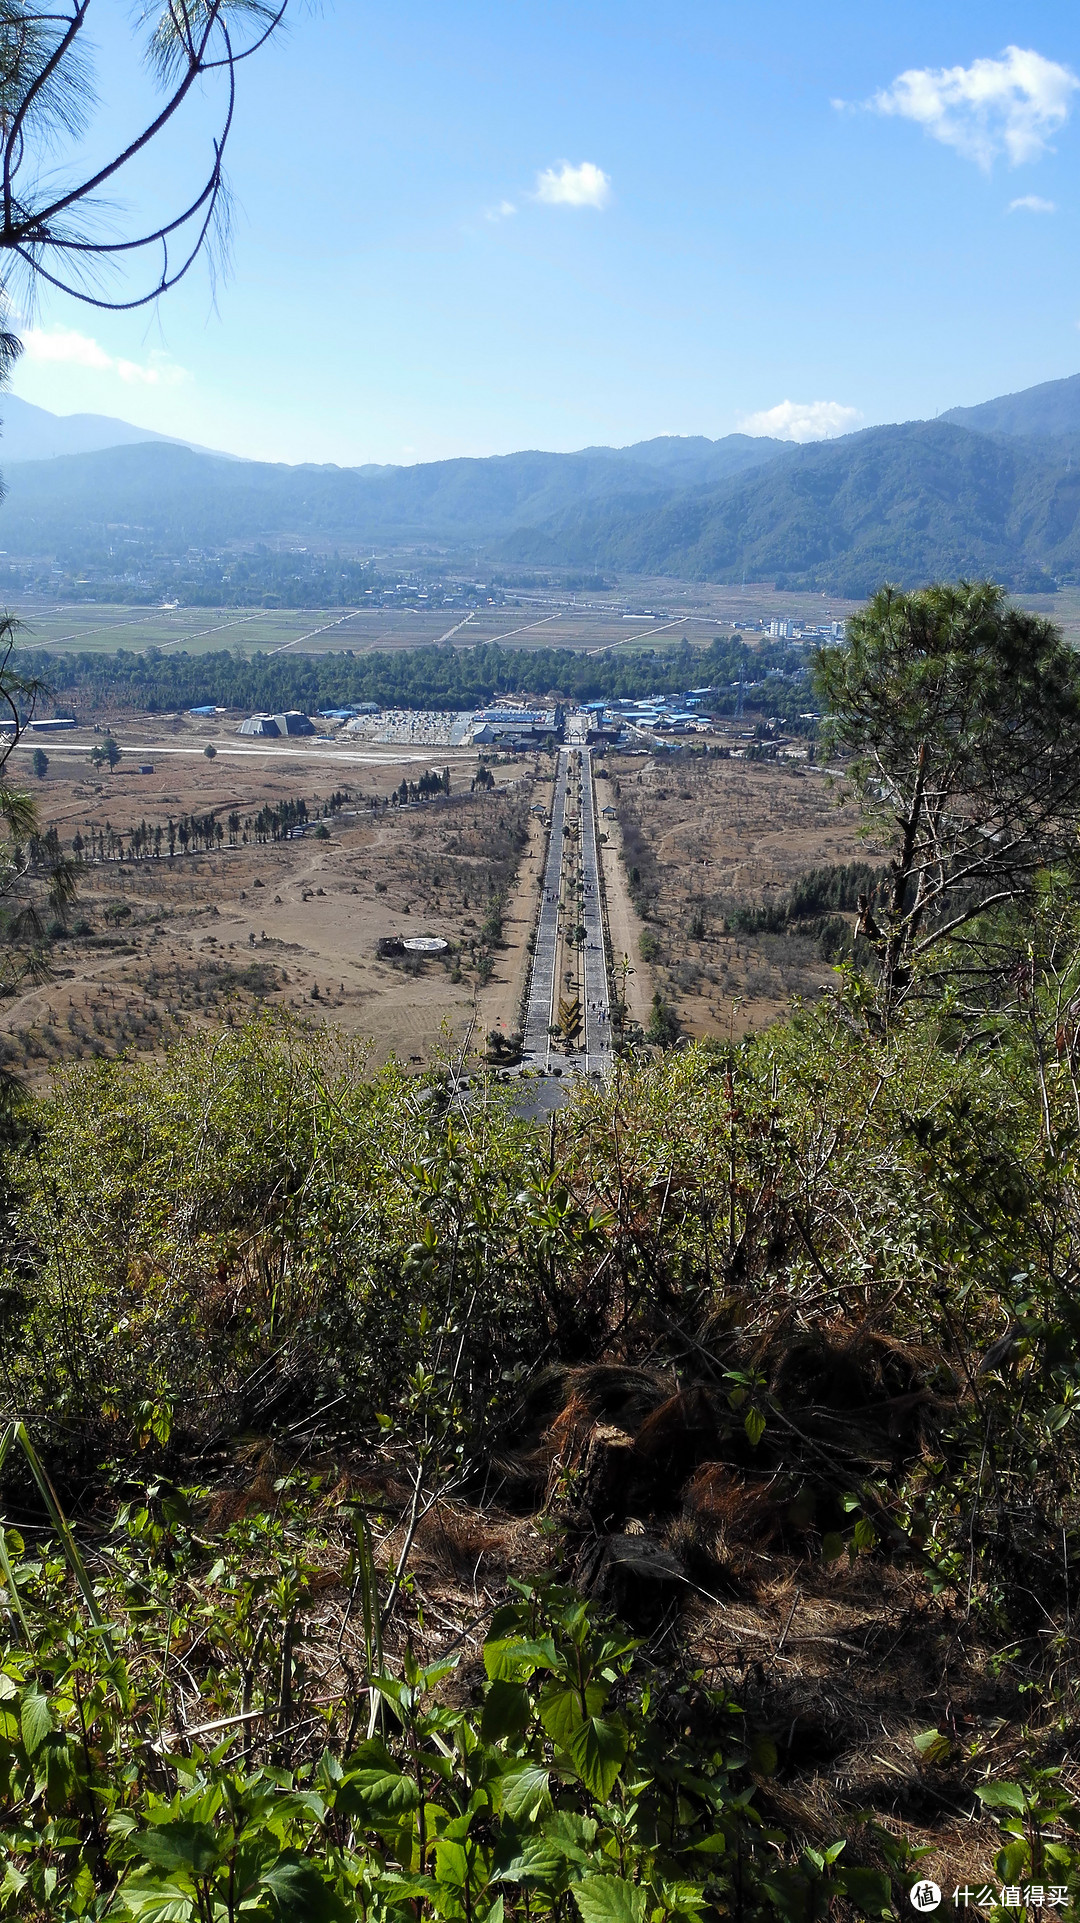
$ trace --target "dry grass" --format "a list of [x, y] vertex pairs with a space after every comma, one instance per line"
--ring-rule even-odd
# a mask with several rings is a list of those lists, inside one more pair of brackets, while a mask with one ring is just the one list
[[[335, 1022], [372, 1042], [372, 1061], [422, 1059], [461, 1041], [476, 1018], [477, 995], [489, 974], [491, 901], [511, 891], [525, 840], [535, 774], [531, 765], [503, 766], [493, 793], [469, 793], [477, 756], [444, 756], [451, 769], [450, 799], [403, 810], [383, 805], [403, 777], [415, 781], [424, 768], [388, 753], [360, 769], [298, 752], [232, 762], [179, 755], [161, 775], [133, 774], [127, 756], [154, 755], [153, 743], [117, 731], [126, 756], [115, 776], [90, 780], [86, 762], [50, 742], [50, 776], [33, 787], [44, 821], [55, 824], [65, 844], [113, 829], [122, 836], [142, 822], [165, 831], [160, 858], [95, 861], [84, 868], [68, 929], [51, 943], [53, 978], [0, 1008], [0, 1032], [10, 1061], [34, 1083], [59, 1061], [161, 1050], [186, 1027], [230, 1025], [261, 1004]], [[236, 845], [168, 857], [166, 824], [190, 813], [242, 820]], [[251, 825], [260, 808], [303, 797], [312, 823], [305, 837], [258, 843]], [[443, 958], [386, 960], [377, 953], [381, 936], [439, 934], [450, 944]], [[315, 838], [313, 827], [334, 791], [350, 797], [328, 822], [329, 839]]]
[[753, 762], [686, 754], [676, 757], [608, 757], [606, 789], [619, 813], [625, 863], [640, 916], [639, 949], [665, 999], [678, 1011], [685, 1032], [696, 1037], [742, 1033], [775, 1018], [795, 997], [814, 1000], [834, 976], [811, 940], [800, 936], [725, 934], [724, 921], [735, 906], [762, 906], [782, 895], [806, 870], [866, 858], [854, 811], [839, 805], [837, 793], [820, 771], [801, 762]]

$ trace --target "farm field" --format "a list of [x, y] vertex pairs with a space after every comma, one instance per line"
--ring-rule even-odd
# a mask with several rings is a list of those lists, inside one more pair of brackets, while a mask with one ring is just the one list
[[[546, 770], [519, 763], [499, 767], [495, 791], [469, 793], [477, 755], [440, 751], [438, 769], [449, 768], [451, 796], [404, 809], [384, 805], [403, 779], [415, 783], [429, 763], [404, 751], [322, 752], [285, 743], [204, 754], [214, 724], [189, 721], [167, 733], [134, 723], [115, 730], [123, 757], [114, 774], [98, 774], [73, 742], [51, 738], [48, 777], [32, 780], [27, 747], [17, 749], [12, 772], [34, 790], [44, 823], [54, 825], [67, 848], [78, 834], [87, 851], [68, 932], [52, 943], [54, 979], [3, 1005], [0, 1035], [16, 1068], [37, 1082], [56, 1061], [134, 1050], [155, 1053], [185, 1026], [228, 1026], [254, 1006], [335, 1023], [372, 1043], [372, 1060], [429, 1060], [438, 1050], [460, 1047], [471, 1029], [479, 1045], [494, 1020], [512, 1021], [512, 985], [530, 929], [518, 906], [505, 949], [497, 945], [492, 905], [510, 899], [529, 836], [529, 803], [546, 793]], [[444, 937], [450, 947], [436, 958], [379, 955], [380, 939], [422, 934]], [[255, 817], [301, 800], [309, 818], [303, 836], [276, 839]], [[194, 836], [169, 858], [169, 827], [210, 816], [222, 825], [220, 838]], [[158, 856], [130, 860], [131, 830], [161, 831]], [[126, 859], [100, 858], [101, 838], [122, 837]], [[342, 798], [325, 823], [319, 819], [335, 794]]]
[[[703, 646], [730, 624], [789, 620], [797, 624], [847, 619], [861, 604], [838, 597], [778, 590], [762, 584], [734, 587], [651, 579], [624, 579], [607, 589], [572, 595], [561, 589], [508, 588], [516, 605], [474, 609], [331, 609], [144, 607], [92, 603], [58, 605], [29, 600], [11, 606], [25, 626], [22, 638], [27, 646], [104, 653], [116, 650], [209, 653], [226, 648], [246, 654], [399, 651], [425, 645], [472, 646], [486, 642], [519, 649], [563, 647], [588, 651], [662, 649], [686, 639]], [[1064, 589], [1053, 595], [1017, 595], [1021, 604], [1060, 622], [1069, 638], [1080, 646], [1080, 589]]]
[[653, 614], [626, 614], [625, 608], [653, 598], [620, 590], [607, 597], [572, 598], [552, 592], [522, 594], [520, 606], [461, 609], [207, 609], [25, 603], [12, 608], [25, 625], [21, 640], [28, 646], [82, 652], [146, 651], [208, 653], [227, 648], [249, 654], [393, 651], [434, 644], [471, 647], [485, 642], [520, 649], [562, 647], [590, 651], [662, 648], [684, 639], [706, 646], [718, 630], [733, 620], [842, 618], [855, 604], [828, 604], [828, 610], [813, 597], [784, 595], [763, 602], [743, 599], [739, 590], [680, 591], [684, 585], [668, 582]]

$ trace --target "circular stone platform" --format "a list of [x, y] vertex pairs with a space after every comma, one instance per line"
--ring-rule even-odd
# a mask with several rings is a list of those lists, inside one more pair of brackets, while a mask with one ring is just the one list
[[431, 954], [445, 951], [449, 945], [447, 940], [438, 937], [422, 936], [403, 939], [402, 945], [406, 952], [422, 954]]

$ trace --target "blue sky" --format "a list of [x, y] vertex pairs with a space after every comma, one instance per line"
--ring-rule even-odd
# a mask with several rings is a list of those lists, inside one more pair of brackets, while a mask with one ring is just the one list
[[[14, 390], [55, 412], [96, 411], [256, 458], [361, 463], [629, 442], [661, 433], [721, 435], [746, 424], [803, 437], [879, 421], [920, 417], [1080, 369], [1080, 15], [1065, 4], [792, 4], [686, 0], [678, 10], [637, 0], [397, 2], [392, 9], [325, 0], [246, 70], [228, 169], [236, 201], [231, 273], [214, 296], [202, 269], [148, 314], [109, 317], [50, 294], [35, 313]], [[132, 90], [127, 5], [97, 0], [102, 58], [115, 77], [94, 138], [121, 127]], [[138, 183], [146, 207], [195, 169], [201, 112]]]

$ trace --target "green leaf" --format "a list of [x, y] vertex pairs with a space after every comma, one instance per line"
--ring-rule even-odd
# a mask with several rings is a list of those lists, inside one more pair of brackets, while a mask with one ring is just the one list
[[484, 1701], [481, 1720], [481, 1735], [488, 1742], [521, 1738], [530, 1720], [531, 1705], [528, 1691], [524, 1684], [498, 1678], [490, 1684]]
[[121, 1897], [123, 1908], [120, 1914], [143, 1923], [191, 1923], [196, 1914], [193, 1895], [174, 1885], [164, 1884], [156, 1879], [151, 1883], [144, 1880], [132, 1879], [124, 1885]]
[[440, 1837], [436, 1843], [436, 1879], [439, 1884], [448, 1885], [456, 1889], [464, 1889], [469, 1881], [469, 1854], [460, 1842]]
[[566, 1860], [563, 1852], [555, 1842], [542, 1836], [511, 1837], [503, 1839], [496, 1857], [497, 1867], [492, 1876], [492, 1882], [516, 1882], [542, 1886], [548, 1889], [560, 1889], [566, 1885]]
[[844, 1555], [845, 1543], [843, 1536], [837, 1532], [827, 1532], [822, 1539], [822, 1551], [823, 1559], [828, 1563], [838, 1560]]
[[609, 1693], [609, 1685], [599, 1681], [588, 1684], [585, 1691], [585, 1707], [583, 1711], [580, 1692], [576, 1687], [551, 1681], [542, 1690], [538, 1706], [541, 1723], [550, 1740], [561, 1747], [567, 1747], [572, 1734], [587, 1718], [597, 1715], [602, 1709]]
[[550, 1776], [545, 1768], [524, 1762], [506, 1771], [501, 1780], [501, 1803], [503, 1811], [515, 1822], [534, 1821], [539, 1811], [551, 1807]]
[[1030, 1853], [1027, 1840], [1020, 1838], [1004, 1846], [995, 1856], [995, 1867], [999, 1876], [1004, 1883], [1014, 1883], [1028, 1867], [1030, 1860]]
[[37, 1690], [29, 1690], [23, 1695], [20, 1707], [20, 1724], [23, 1743], [29, 1756], [33, 1758], [56, 1727], [46, 1695]]
[[751, 1742], [749, 1760], [751, 1769], [762, 1776], [770, 1776], [775, 1773], [778, 1763], [778, 1754], [775, 1743], [769, 1736], [763, 1733], [758, 1733]]
[[647, 1896], [645, 1891], [619, 1877], [596, 1875], [587, 1878], [573, 1887], [573, 1895], [583, 1923], [644, 1923], [647, 1909]]
[[766, 1427], [766, 1421], [764, 1415], [754, 1407], [747, 1411], [744, 1421], [744, 1430], [751, 1446], [756, 1448], [764, 1435]]
[[538, 1668], [555, 1668], [558, 1664], [558, 1654], [551, 1638], [531, 1639], [519, 1635], [502, 1638], [491, 1637], [485, 1642], [483, 1651], [486, 1673], [491, 1680], [521, 1681], [531, 1675]]
[[948, 1759], [952, 1749], [952, 1743], [947, 1735], [936, 1729], [932, 1729], [916, 1734], [913, 1740], [915, 1748], [924, 1759], [933, 1764], [939, 1764]]
[[1027, 1808], [1027, 1799], [1022, 1788], [1015, 1784], [998, 1782], [977, 1786], [976, 1793], [984, 1804], [991, 1807], [1005, 1807], [1023, 1815]]
[[396, 1819], [416, 1809], [419, 1802], [419, 1792], [414, 1779], [392, 1769], [377, 1767], [351, 1771], [338, 1793], [338, 1806], [347, 1811], [381, 1815]]
[[866, 1868], [846, 1867], [839, 1874], [837, 1880], [841, 1889], [854, 1903], [860, 1912], [870, 1916], [888, 1917], [893, 1915], [890, 1880], [885, 1873]]
[[564, 1747], [584, 1785], [598, 1801], [605, 1801], [610, 1794], [626, 1756], [628, 1744], [625, 1727], [619, 1719], [603, 1720], [594, 1716], [576, 1729]]
[[209, 1824], [181, 1820], [159, 1825], [142, 1832], [132, 1839], [134, 1848], [143, 1859], [154, 1867], [167, 1872], [183, 1870], [196, 1877], [207, 1877], [218, 1865], [220, 1859], [215, 1833]]
[[280, 1923], [335, 1923], [344, 1916], [343, 1907], [324, 1881], [315, 1864], [293, 1852], [285, 1852], [274, 1864], [263, 1872], [260, 1883], [272, 1896]]
[[544, 1823], [544, 1834], [548, 1841], [561, 1847], [569, 1862], [587, 1862], [593, 1852], [598, 1828], [597, 1820], [572, 1811], [558, 1810]]

